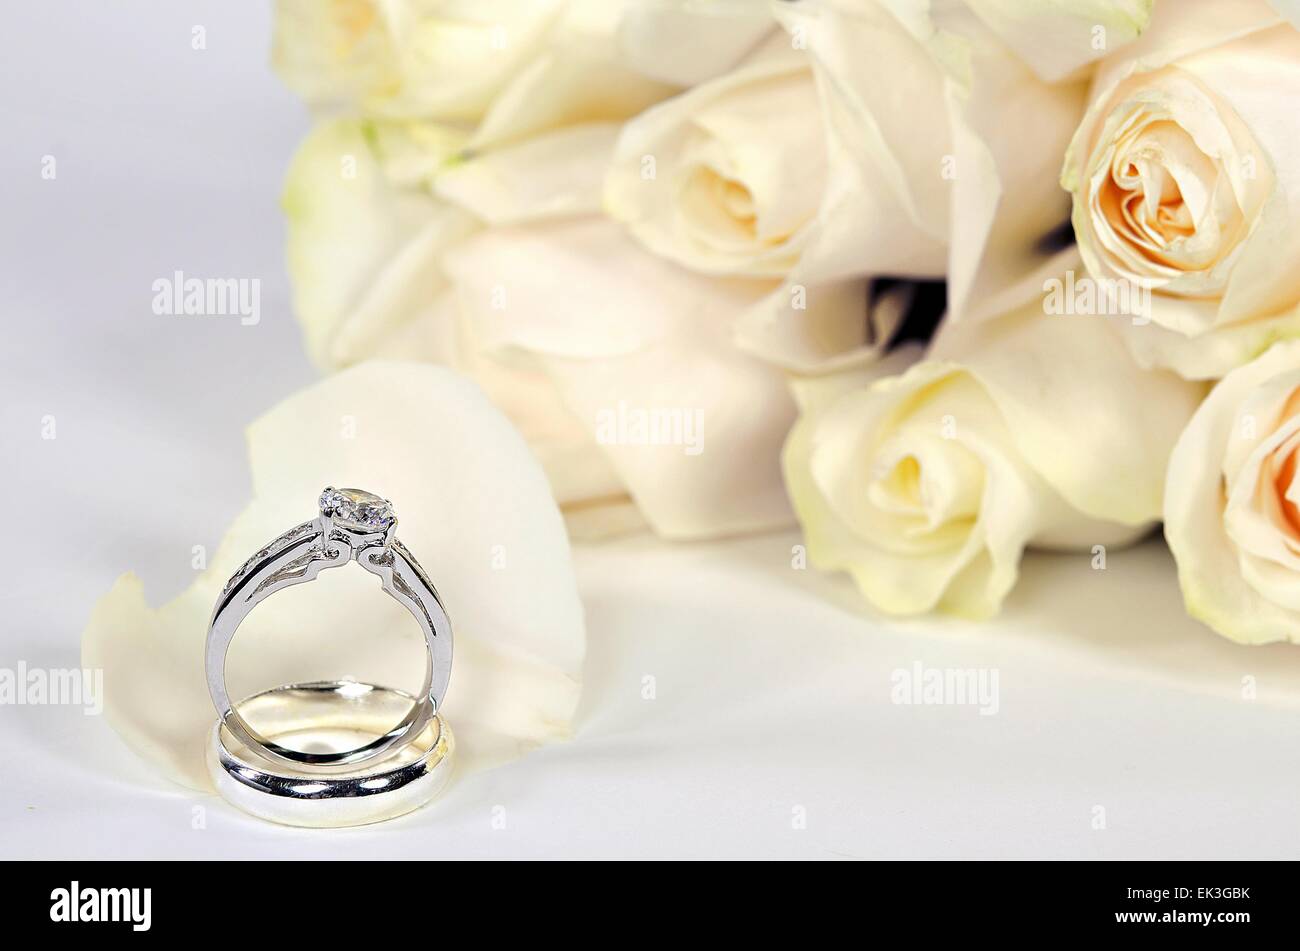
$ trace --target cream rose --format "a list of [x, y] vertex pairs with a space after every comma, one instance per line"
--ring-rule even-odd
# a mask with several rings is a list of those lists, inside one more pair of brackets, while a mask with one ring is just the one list
[[1075, 513], [1016, 452], [1012, 435], [986, 388], [960, 364], [928, 360], [900, 375], [845, 394], [803, 416], [792, 431], [785, 452], [785, 471], [792, 499], [806, 535], [810, 559], [819, 568], [848, 571], [866, 598], [879, 609], [892, 614], [914, 614], [937, 610], [980, 619], [995, 614], [1016, 580], [1021, 552], [1032, 540], [1065, 537], [1087, 544], [1114, 542], [1116, 533]]
[[823, 114], [814, 60], [781, 32], [732, 71], [653, 108], [627, 125], [613, 157], [605, 186], [605, 210], [652, 252], [690, 269], [711, 275], [759, 278], [780, 283], [737, 320], [738, 340], [748, 349], [773, 362], [805, 371], [874, 359], [885, 341], [875, 333], [863, 334], [861, 316], [868, 278], [877, 273], [943, 274], [943, 228], [915, 223], [884, 170], [865, 153], [852, 156], [858, 145], [834, 138]]
[[[738, 341], [764, 358], [801, 372], [819, 372], [868, 362], [880, 354], [880, 342], [835, 326], [822, 308], [875, 275], [947, 278], [953, 314], [993, 307], [992, 298], [1044, 262], [1044, 239], [1068, 219], [1068, 203], [1055, 184], [1061, 154], [1085, 107], [1085, 81], [1045, 82], [1006, 45], [1013, 40], [1024, 46], [1024, 18], [1055, 23], [1050, 4], [1031, 3], [1017, 11], [997, 2], [932, 6], [917, 0], [895, 3], [808, 0], [774, 7], [786, 33], [754, 53], [735, 70], [658, 105], [628, 124], [606, 181], [606, 209], [652, 251], [702, 273], [783, 278], [783, 285], [737, 323]], [[1074, 68], [1091, 58], [1087, 17], [1064, 17], [1056, 38]], [[1137, 31], [1127, 14], [1109, 37], [1116, 45]], [[1126, 4], [1098, 3], [1100, 24]]]
[[[979, 323], [947, 324], [926, 361], [872, 384], [835, 387], [824, 379], [802, 393], [803, 414], [787, 441], [784, 458], [787, 483], [815, 565], [849, 572], [868, 600], [887, 613], [912, 614], [935, 609], [982, 618], [995, 612], [1016, 580], [1021, 551], [1029, 545], [1088, 549], [1131, 541], [1153, 527], [1161, 512], [1164, 469], [1175, 440], [1197, 405], [1203, 388], [1166, 372], [1141, 371], [1129, 358], [1113, 326], [1103, 321], [1045, 316], [1036, 298], [1005, 314]], [[1053, 264], [1069, 265], [1069, 252]]]
[[782, 37], [742, 69], [676, 97], [633, 122], [623, 135], [606, 185], [605, 206], [654, 252], [705, 273], [782, 277], [795, 265], [808, 241], [826, 185], [826, 158], [814, 80], [807, 58], [792, 51]]
[[1259, 358], [1230, 372], [1208, 396], [1183, 433], [1169, 463], [1165, 507], [1165, 534], [1178, 565], [1179, 578], [1189, 612], [1231, 640], [1254, 644], [1283, 640], [1300, 641], [1300, 434], [1300, 340], [1278, 343]]
[[1300, 136], [1294, 123], [1294, 103], [1300, 95], [1300, 34], [1262, 0], [1192, 0], [1158, 6], [1149, 32], [1100, 68], [1090, 106], [1068, 152], [1061, 183], [1072, 193], [1074, 232], [1092, 276], [1151, 290], [1150, 326], [1130, 326], [1126, 332], [1133, 352], [1144, 365], [1170, 366], [1187, 377], [1214, 378], [1253, 356], [1278, 337], [1300, 333]]

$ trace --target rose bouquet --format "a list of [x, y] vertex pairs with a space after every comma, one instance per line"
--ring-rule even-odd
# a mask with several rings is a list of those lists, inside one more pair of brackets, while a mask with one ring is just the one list
[[273, 58], [282, 78], [311, 105], [317, 124], [291, 163], [284, 196], [295, 307], [312, 358], [330, 372], [375, 359], [438, 363], [471, 378], [516, 427], [541, 465], [572, 534], [603, 535], [642, 525], [678, 540], [801, 525], [813, 564], [849, 573], [867, 600], [885, 612], [993, 615], [1012, 588], [1026, 547], [1084, 550], [1136, 541], [1163, 524], [1190, 611], [1230, 638], [1257, 643], [1300, 634], [1300, 414], [1300, 138], [1291, 107], [1300, 91], [1300, 10], [1281, 0], [417, 0], [279, 0]]

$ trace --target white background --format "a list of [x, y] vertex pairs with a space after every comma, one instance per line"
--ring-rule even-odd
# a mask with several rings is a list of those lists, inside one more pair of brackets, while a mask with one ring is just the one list
[[[63, 707], [0, 707], [0, 857], [244, 856], [792, 856], [1295, 857], [1300, 851], [1300, 649], [1234, 647], [1183, 616], [1170, 560], [1159, 543], [1111, 555], [1105, 571], [1093, 571], [1086, 556], [1033, 556], [1004, 616], [993, 626], [943, 622], [885, 623], [869, 614], [845, 581], [791, 568], [792, 534], [705, 545], [667, 546], [645, 536], [577, 550], [577, 568], [588, 613], [590, 648], [575, 738], [495, 771], [462, 778], [433, 807], [381, 826], [321, 833], [270, 827], [155, 777], [100, 719]], [[268, 4], [135, 2], [10, 4], [0, 75], [0, 299], [4, 307], [0, 356], [0, 507], [7, 541], [0, 551], [0, 667], [77, 667], [83, 622], [118, 574], [135, 569], [156, 605], [189, 584], [192, 545], [213, 546], [249, 495], [242, 426], [312, 377], [290, 311], [278, 198], [284, 167], [309, 123], [303, 107], [270, 74]], [[262, 323], [153, 315], [151, 282], [179, 269], [191, 275], [260, 277]], [[999, 672], [999, 712], [983, 717], [974, 707], [894, 705], [890, 674], [919, 662], [930, 667], [990, 668]], [[206, 27], [207, 50], [191, 49], [193, 26]], [[43, 156], [56, 157], [57, 179], [41, 180]], [[56, 417], [57, 440], [40, 438], [44, 416]], [[656, 699], [641, 696], [645, 676], [654, 677]], [[1243, 696], [1243, 678], [1254, 678], [1256, 697]]]

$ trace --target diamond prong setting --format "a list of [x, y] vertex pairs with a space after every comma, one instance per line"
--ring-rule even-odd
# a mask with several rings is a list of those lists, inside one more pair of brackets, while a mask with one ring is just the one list
[[363, 533], [390, 533], [396, 522], [396, 516], [391, 502], [373, 493], [359, 489], [326, 487], [319, 498], [319, 510], [321, 515], [331, 519], [336, 527]]

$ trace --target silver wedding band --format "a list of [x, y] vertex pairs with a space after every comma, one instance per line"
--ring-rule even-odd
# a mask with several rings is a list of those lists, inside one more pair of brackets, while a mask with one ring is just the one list
[[[307, 776], [296, 770], [276, 768], [260, 751], [245, 744], [220, 721], [215, 725], [208, 752], [208, 771], [223, 798], [252, 815], [275, 823], [318, 828], [362, 825], [400, 816], [421, 806], [442, 791], [451, 773], [452, 735], [441, 717], [435, 715], [416, 737], [377, 766], [329, 776]], [[262, 725], [262, 730], [288, 742], [294, 737], [379, 732], [415, 700], [402, 691], [349, 681], [328, 681], [283, 686], [259, 693], [239, 703], [248, 717]]]

